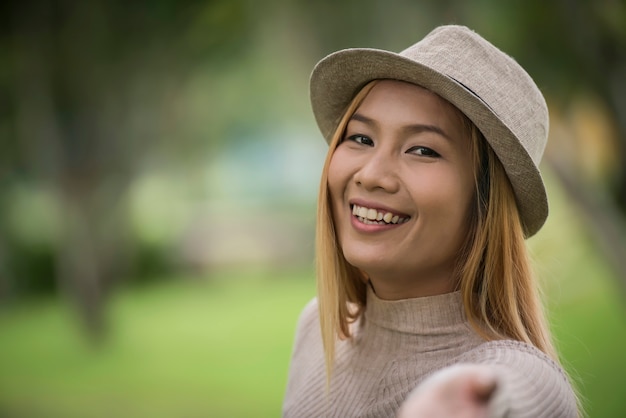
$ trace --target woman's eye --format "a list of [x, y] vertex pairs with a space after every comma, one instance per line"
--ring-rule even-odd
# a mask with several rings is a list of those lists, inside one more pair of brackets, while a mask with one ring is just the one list
[[364, 145], [372, 146], [374, 144], [372, 139], [366, 136], [357, 134], [356, 135], [352, 135], [347, 137], [348, 140]]
[[427, 147], [420, 146], [416, 146], [411, 148], [406, 152], [409, 153], [416, 154], [416, 155], [435, 158], [440, 157], [440, 154], [439, 154], [435, 151]]

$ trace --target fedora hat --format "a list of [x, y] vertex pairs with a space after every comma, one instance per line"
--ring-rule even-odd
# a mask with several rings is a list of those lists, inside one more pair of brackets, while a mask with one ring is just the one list
[[399, 53], [384, 50], [363, 48], [346, 49], [330, 54], [317, 63], [310, 77], [310, 98], [315, 119], [326, 141], [330, 141], [342, 115], [357, 92], [367, 83], [376, 79], [390, 79], [408, 82], [421, 86], [435, 93], [455, 106], [469, 118], [482, 133], [502, 164], [512, 185], [526, 238], [534, 235], [544, 223], [549, 212], [545, 188], [538, 168], [547, 140], [549, 123], [547, 106], [541, 93], [532, 79], [516, 61], [473, 31], [463, 26], [450, 25], [436, 28], [420, 41]]

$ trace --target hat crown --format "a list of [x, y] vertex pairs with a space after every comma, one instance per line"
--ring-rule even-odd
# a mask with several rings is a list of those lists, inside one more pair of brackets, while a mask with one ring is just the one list
[[482, 133], [503, 166], [513, 188], [526, 236], [531, 236], [541, 228], [548, 214], [547, 196], [538, 166], [547, 142], [548, 128], [548, 110], [543, 96], [530, 76], [515, 60], [466, 27], [450, 25], [436, 28], [420, 41], [400, 53], [366, 48], [355, 48], [334, 52], [318, 62], [311, 75], [311, 102], [317, 123], [326, 140], [330, 142], [342, 116], [359, 90], [371, 80], [382, 79], [393, 79], [415, 84], [434, 92], [464, 113]]
[[[400, 55], [430, 67], [452, 79], [485, 103], [516, 136], [533, 161], [538, 166], [546, 146], [549, 127], [549, 119], [547, 106], [544, 97], [530, 76], [514, 59], [497, 48], [473, 31], [465, 27], [451, 25], [436, 28], [420, 41], [402, 51]], [[468, 71], [468, 66], [474, 67]]]

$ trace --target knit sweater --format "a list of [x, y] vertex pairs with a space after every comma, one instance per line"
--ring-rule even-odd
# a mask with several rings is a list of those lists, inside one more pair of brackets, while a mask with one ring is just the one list
[[337, 341], [335, 363], [330, 389], [326, 391], [326, 377], [317, 303], [315, 299], [306, 306], [299, 319], [283, 408], [283, 417], [394, 417], [407, 395], [427, 377], [440, 369], [460, 363], [489, 365], [497, 376], [497, 388], [490, 402], [489, 417], [529, 418], [577, 416], [575, 396], [567, 378], [558, 364], [534, 347], [517, 341], [505, 340], [486, 342], [471, 328], [464, 314], [461, 294], [457, 292], [430, 297], [392, 301], [381, 300], [369, 288], [365, 313], [352, 325], [353, 339]]

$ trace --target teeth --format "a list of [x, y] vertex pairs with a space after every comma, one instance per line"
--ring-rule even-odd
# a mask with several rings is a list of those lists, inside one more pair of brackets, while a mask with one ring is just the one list
[[385, 224], [382, 222], [375, 221], [365, 218], [359, 217], [358, 219], [363, 223], [368, 224], [380, 224], [378, 225]]
[[353, 205], [352, 214], [358, 218], [362, 222], [366, 224], [378, 224], [382, 225], [387, 224], [401, 224], [407, 222], [409, 218], [402, 218], [398, 215], [388, 212], [382, 212], [375, 209], [357, 206], [358, 205]]

